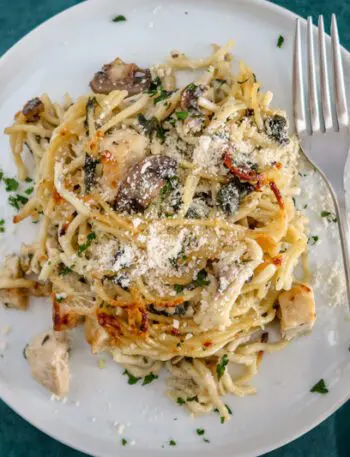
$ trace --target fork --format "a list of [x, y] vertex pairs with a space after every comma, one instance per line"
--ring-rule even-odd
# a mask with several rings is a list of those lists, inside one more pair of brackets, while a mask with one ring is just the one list
[[[345, 273], [348, 302], [350, 307], [350, 240], [349, 223], [346, 208], [344, 177], [346, 162], [350, 146], [350, 139], [349, 120], [338, 30], [336, 17], [333, 13], [331, 23], [332, 64], [334, 88], [334, 95], [332, 101], [327, 63], [326, 45], [323, 16], [319, 16], [318, 26], [319, 58], [319, 81], [321, 101], [319, 108], [314, 40], [312, 17], [307, 18], [307, 64], [308, 82], [306, 90], [308, 102], [304, 97], [304, 86], [301, 41], [301, 27], [300, 20], [296, 19], [293, 66], [293, 107], [295, 126], [304, 155], [322, 176], [331, 194], [334, 204], [338, 223]], [[325, 149], [325, 143], [330, 145]]]

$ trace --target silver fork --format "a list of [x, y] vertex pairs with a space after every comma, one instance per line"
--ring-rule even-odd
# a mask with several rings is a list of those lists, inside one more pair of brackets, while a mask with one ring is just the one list
[[[319, 83], [321, 98], [320, 111], [318, 98], [315, 50], [314, 45], [312, 17], [307, 18], [307, 40], [308, 84], [306, 90], [308, 94], [308, 102], [307, 111], [305, 107], [301, 39], [301, 28], [300, 19], [296, 20], [293, 67], [293, 106], [295, 126], [305, 156], [322, 175], [332, 195], [338, 222], [346, 279], [348, 302], [350, 307], [350, 240], [349, 223], [346, 210], [344, 178], [345, 167], [350, 145], [350, 139], [349, 120], [339, 39], [336, 17], [333, 13], [331, 25], [332, 60], [334, 87], [334, 100], [331, 100], [331, 95], [326, 54], [326, 47], [323, 16], [319, 16], [318, 28], [319, 66], [320, 64]], [[326, 143], [329, 147], [325, 148]]]

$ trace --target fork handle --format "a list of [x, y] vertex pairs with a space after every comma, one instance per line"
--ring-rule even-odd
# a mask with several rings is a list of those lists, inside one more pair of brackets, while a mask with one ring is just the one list
[[345, 273], [347, 295], [349, 306], [350, 304], [350, 230], [349, 219], [347, 210], [346, 197], [345, 199], [346, 192], [343, 186], [342, 190], [337, 192], [338, 196], [333, 188], [330, 183], [326, 179], [326, 183], [331, 193], [335, 207], [339, 230], [343, 261]]

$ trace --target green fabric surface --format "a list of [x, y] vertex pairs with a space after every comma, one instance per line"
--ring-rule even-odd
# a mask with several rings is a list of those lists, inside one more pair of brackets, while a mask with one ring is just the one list
[[[84, 455], [63, 445], [47, 436], [30, 425], [0, 401], [0, 457], [84, 457]], [[310, 432], [286, 446], [265, 455], [265, 457], [350, 457], [350, 401], [332, 416]], [[36, 26], [57, 13], [80, 2], [76, 0], [0, 0], [0, 55]], [[346, 48], [350, 50], [350, 0], [334, 0], [330, 2], [325, 0], [275, 0], [274, 2], [303, 16], [323, 14], [328, 17], [334, 12], [338, 17], [341, 42]]]

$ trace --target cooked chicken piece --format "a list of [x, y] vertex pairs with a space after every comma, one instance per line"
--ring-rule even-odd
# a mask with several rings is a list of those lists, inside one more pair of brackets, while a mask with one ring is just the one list
[[67, 336], [62, 333], [58, 333], [51, 330], [35, 337], [26, 347], [24, 351], [24, 355], [28, 362], [34, 379], [54, 394], [60, 397], [64, 396], [68, 393], [70, 378], [68, 361], [69, 359], [69, 348]]
[[114, 200], [118, 192], [119, 184], [128, 172], [128, 170], [144, 159], [148, 140], [144, 135], [141, 135], [130, 129], [118, 131], [104, 137], [100, 144], [102, 155], [102, 175], [99, 179], [99, 183], [103, 194], [107, 200]]
[[34, 122], [39, 120], [40, 118], [40, 113], [44, 111], [44, 105], [40, 98], [36, 97], [27, 102], [24, 106], [22, 110], [22, 112], [28, 122]]
[[108, 94], [114, 90], [127, 90], [129, 96], [137, 94], [149, 88], [152, 80], [150, 69], [142, 69], [133, 63], [127, 64], [117, 57], [113, 62], [103, 65], [102, 69], [96, 73], [90, 83], [92, 90], [96, 93]]
[[84, 328], [85, 338], [87, 342], [91, 345], [93, 354], [103, 351], [107, 349], [110, 338], [109, 334], [108, 334], [104, 328], [100, 326], [96, 318], [97, 317], [87, 317], [85, 321]]
[[[0, 270], [0, 274], [1, 282], [3, 282], [5, 287], [2, 288], [0, 284], [0, 301], [5, 307], [26, 310], [28, 303], [27, 290], [24, 288], [16, 287], [6, 288], [7, 283], [10, 284], [12, 280], [15, 280], [23, 278], [23, 272], [21, 268], [19, 258], [15, 255], [9, 255], [11, 256], [6, 256], [3, 267]], [[23, 279], [24, 283], [27, 281]], [[34, 281], [32, 281], [34, 285]]]
[[295, 284], [290, 290], [282, 292], [279, 297], [281, 328], [282, 337], [288, 340], [292, 339], [311, 330], [314, 324], [316, 315], [315, 310], [315, 303], [312, 289], [306, 285], [302, 284]]
[[31, 261], [38, 247], [34, 244], [29, 245], [25, 244], [22, 244], [20, 251], [19, 262], [20, 260], [20, 266], [23, 272], [26, 273], [30, 273], [31, 271]]

